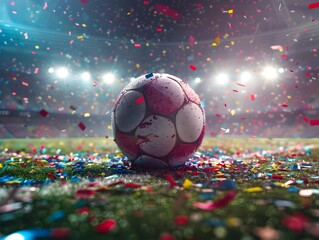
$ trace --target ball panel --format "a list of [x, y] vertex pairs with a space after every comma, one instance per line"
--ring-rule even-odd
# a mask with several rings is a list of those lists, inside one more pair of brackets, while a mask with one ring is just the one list
[[157, 74], [153, 74], [153, 76], [149, 77], [145, 77], [148, 75], [143, 75], [135, 79], [128, 84], [124, 89], [128, 91], [129, 90], [134, 90], [142, 88], [146, 83], [154, 79], [159, 75]]
[[125, 132], [129, 132], [136, 128], [141, 121], [142, 121], [145, 116], [146, 112], [146, 105], [145, 103], [143, 94], [137, 91], [131, 90], [132, 91], [127, 91], [120, 99], [115, 109], [115, 121], [116, 125], [120, 131]]
[[168, 160], [169, 166], [174, 167], [180, 166], [184, 164], [193, 154], [197, 149], [197, 144], [193, 143], [194, 144], [185, 144], [181, 143], [176, 146], [169, 155], [168, 158]]
[[199, 96], [195, 93], [195, 92], [186, 82], [180, 81], [182, 82], [179, 82], [186, 95], [189, 100], [195, 103], [199, 104], [201, 103], [200, 100]]
[[159, 159], [145, 155], [143, 155], [134, 161], [134, 165], [135, 164], [144, 168], [167, 168], [168, 166], [165, 162]]
[[185, 99], [185, 95], [180, 85], [176, 82], [166, 78], [160, 77], [150, 81], [146, 84], [144, 89], [144, 93], [148, 106], [154, 111], [167, 116], [173, 113], [179, 109], [183, 104]]
[[186, 104], [177, 112], [176, 119], [176, 127], [179, 138], [184, 142], [188, 143], [195, 142], [199, 137], [202, 131], [204, 123], [204, 119], [203, 112], [199, 106], [194, 103], [191, 102]]
[[144, 120], [138, 127], [135, 132], [135, 136], [138, 140], [137, 143], [142, 150], [143, 151], [148, 154], [157, 157], [161, 157], [166, 155], [172, 150], [175, 145], [176, 141], [176, 133], [174, 125], [170, 120], [164, 117], [155, 115], [151, 115]]
[[198, 148], [202, 143], [205, 133], [205, 127], [206, 129], [205, 123], [202, 130], [202, 131], [196, 143], [197, 147]]
[[133, 135], [117, 131], [115, 135], [115, 141], [118, 146], [121, 150], [123, 154], [129, 158], [130, 160], [135, 159], [138, 157], [139, 153], [139, 148], [137, 144], [137, 140]]

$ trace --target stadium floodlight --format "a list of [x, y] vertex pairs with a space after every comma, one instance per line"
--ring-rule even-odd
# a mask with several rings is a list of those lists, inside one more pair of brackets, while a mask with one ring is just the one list
[[103, 80], [105, 83], [110, 85], [111, 84], [115, 81], [115, 75], [112, 73], [107, 73], [103, 76]]
[[84, 72], [81, 74], [81, 78], [86, 81], [89, 81], [91, 78], [91, 76], [89, 72]]
[[56, 72], [58, 77], [62, 79], [66, 78], [69, 74], [69, 72], [67, 68], [63, 67], [59, 68]]
[[195, 84], [196, 83], [197, 84], [201, 82], [201, 78], [197, 77], [194, 79]]
[[265, 79], [270, 80], [274, 80], [278, 78], [278, 70], [275, 68], [271, 66], [268, 66], [264, 68], [262, 72], [262, 75]]
[[229, 79], [228, 75], [224, 73], [221, 73], [216, 76], [216, 80], [219, 85], [223, 85], [227, 83], [228, 83]]
[[48, 71], [50, 74], [54, 73], [54, 68], [52, 67], [51, 66], [48, 70]]
[[240, 76], [240, 80], [242, 83], [246, 83], [250, 81], [252, 78], [252, 74], [250, 72], [246, 71], [245, 71], [243, 72], [242, 72]]

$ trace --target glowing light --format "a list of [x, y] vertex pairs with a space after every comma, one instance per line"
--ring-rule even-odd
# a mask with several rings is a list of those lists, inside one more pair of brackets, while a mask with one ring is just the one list
[[62, 67], [58, 69], [57, 72], [57, 76], [62, 79], [66, 78], [69, 74], [69, 72], [67, 68], [63, 67]]
[[242, 72], [240, 76], [240, 80], [242, 83], [246, 83], [252, 79], [252, 74], [250, 72], [244, 71], [246, 72]]
[[285, 69], [283, 68], [279, 68], [278, 71], [280, 73], [284, 73]]
[[229, 79], [228, 75], [224, 73], [221, 73], [216, 76], [216, 80], [218, 84], [222, 85], [226, 84], [229, 80]]
[[202, 80], [198, 77], [196, 77], [194, 81], [196, 82], [194, 83], [200, 83], [201, 81]]
[[54, 73], [54, 68], [52, 67], [51, 66], [48, 70], [48, 71], [50, 74]]
[[89, 72], [84, 72], [81, 74], [81, 78], [86, 81], [89, 81], [91, 78], [91, 76]]
[[107, 84], [112, 84], [115, 80], [115, 75], [112, 73], [106, 73], [103, 77], [103, 81]]
[[270, 80], [274, 80], [278, 78], [278, 72], [275, 68], [271, 66], [267, 66], [267, 68], [266, 66], [262, 72], [262, 75], [266, 78], [264, 79]]
[[25, 240], [25, 238], [22, 234], [18, 233], [14, 233], [4, 238], [4, 240]]

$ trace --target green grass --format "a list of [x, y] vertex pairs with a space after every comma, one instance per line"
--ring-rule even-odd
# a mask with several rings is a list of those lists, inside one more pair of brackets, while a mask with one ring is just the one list
[[[120, 154], [114, 152], [118, 149], [110, 139], [36, 139], [2, 140], [0, 148], [20, 150], [28, 152], [34, 148], [39, 152], [42, 145], [48, 152], [54, 155], [59, 148], [62, 156], [72, 151], [75, 156], [91, 156], [95, 152], [100, 161], [90, 164], [84, 164], [78, 172], [74, 165], [77, 161], [68, 157], [58, 162], [66, 164], [58, 170], [50, 165], [50, 161], [43, 156], [34, 158], [27, 155], [15, 156], [9, 161], [4, 161], [10, 155], [8, 151], [3, 151], [0, 169], [0, 177], [12, 177], [12, 181], [2, 182], [1, 190], [9, 193], [20, 186], [21, 181], [28, 179], [34, 181], [49, 180], [50, 173], [55, 179], [52, 183], [43, 185], [36, 184], [25, 188], [25, 198], [29, 193], [28, 201], [21, 201], [21, 192], [10, 198], [0, 195], [0, 202], [22, 202], [22, 207], [15, 211], [0, 214], [0, 234], [6, 235], [22, 229], [39, 228], [51, 229], [64, 227], [70, 230], [70, 239], [159, 239], [168, 233], [174, 239], [261, 239], [261, 230], [269, 227], [278, 234], [278, 239], [315, 239], [319, 237], [310, 229], [315, 229], [319, 221], [318, 213], [319, 209], [318, 194], [307, 197], [300, 197], [298, 192], [289, 192], [288, 189], [318, 189], [319, 159], [318, 139], [272, 139], [226, 138], [210, 139], [205, 140], [200, 150], [202, 159], [217, 153], [217, 148], [224, 151], [223, 155], [243, 159], [242, 153], [264, 150], [273, 150], [267, 155], [246, 157], [243, 164], [219, 165], [215, 160], [204, 166], [217, 169], [210, 172], [201, 168], [182, 168], [170, 172], [178, 185], [170, 190], [166, 176], [167, 172], [138, 173], [131, 169], [119, 169], [111, 163], [122, 158]], [[193, 206], [193, 202], [215, 202], [227, 195], [231, 191], [236, 191], [237, 195], [228, 205], [209, 211], [202, 210]], [[96, 225], [106, 219], [114, 219], [117, 223], [117, 227], [108, 233], [102, 234], [96, 232]], [[93, 190], [94, 194], [87, 198], [81, 199], [76, 196], [77, 189]], [[238, 186], [231, 189], [224, 189], [220, 186], [226, 180], [232, 180]], [[301, 231], [295, 232], [284, 223], [287, 216], [291, 223], [301, 227]], [[311, 163], [312, 167], [294, 170], [289, 167], [305, 162]], [[186, 223], [179, 225], [175, 219], [181, 216], [186, 216]], [[307, 219], [300, 222], [293, 218], [294, 214], [301, 214]], [[247, 188], [260, 187], [261, 191], [248, 193]], [[183, 186], [185, 179], [191, 180], [192, 184], [189, 188]], [[284, 185], [288, 180], [297, 181], [294, 185]], [[311, 151], [305, 151], [304, 146], [314, 146]], [[99, 185], [88, 187], [91, 181], [97, 182]], [[63, 213], [60, 218], [54, 219], [57, 212]], [[136, 188], [129, 187], [126, 183], [135, 183]], [[283, 177], [275, 180], [270, 174]], [[280, 147], [287, 150], [283, 152], [276, 152]], [[60, 179], [60, 171], [66, 175]], [[88, 213], [80, 214], [85, 208]], [[77, 150], [82, 145], [81, 152]]]

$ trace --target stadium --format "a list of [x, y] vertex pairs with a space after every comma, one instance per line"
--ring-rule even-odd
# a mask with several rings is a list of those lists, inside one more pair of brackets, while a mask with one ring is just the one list
[[[193, 239], [319, 239], [318, 167], [319, 141], [318, 23], [319, 3], [312, 0], [227, 1], [215, 0], [190, 1], [182, 0], [109, 1], [87, 0], [26, 0], [20, 1], [6, 0], [1, 3], [0, 16], [0, 240], [63, 239], [157, 239], [162, 240]], [[183, 86], [192, 89], [199, 98], [198, 106], [205, 113], [203, 140], [181, 166], [165, 169], [145, 169], [137, 167], [124, 147], [133, 147], [128, 142], [121, 145], [116, 133], [120, 125], [112, 119], [123, 91], [142, 77], [159, 76], [170, 74], [186, 83], [180, 86], [186, 95], [185, 103], [192, 100]], [[134, 106], [145, 103], [149, 115], [149, 98], [142, 88], [137, 90], [144, 94]], [[177, 126], [173, 126], [177, 135], [175, 145], [191, 143], [183, 140]], [[159, 137], [155, 134], [152, 139], [136, 140], [140, 153], [143, 145]], [[137, 114], [128, 112], [125, 118], [138, 118]], [[158, 134], [168, 131], [166, 127], [157, 128]], [[159, 143], [157, 151], [166, 152]], [[133, 129], [145, 127], [139, 122]], [[183, 109], [182, 103], [175, 112]], [[195, 131], [189, 126], [188, 133]]]

